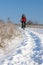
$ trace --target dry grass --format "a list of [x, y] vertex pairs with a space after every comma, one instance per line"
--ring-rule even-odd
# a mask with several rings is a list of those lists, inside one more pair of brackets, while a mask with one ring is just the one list
[[38, 25], [34, 24], [36, 25], [27, 25], [27, 27], [34, 28], [42, 28], [43, 30], [43, 24], [36, 24]]
[[0, 22], [0, 48], [5, 48], [6, 47], [6, 43], [4, 42], [7, 38], [7, 40], [12, 40], [10, 39], [14, 38], [18, 36], [21, 36], [21, 32], [17, 30], [17, 25], [14, 24], [10, 22], [9, 24], [9, 22], [7, 23]]

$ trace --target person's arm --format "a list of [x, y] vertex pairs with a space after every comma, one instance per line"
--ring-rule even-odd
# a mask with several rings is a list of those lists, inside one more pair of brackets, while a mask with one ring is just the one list
[[25, 17], [26, 22], [27, 20], [27, 18]]

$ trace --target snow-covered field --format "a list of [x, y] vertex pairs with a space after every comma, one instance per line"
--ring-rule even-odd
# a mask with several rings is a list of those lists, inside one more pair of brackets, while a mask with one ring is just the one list
[[[23, 39], [19, 40], [21, 39], [14, 40], [16, 41], [13, 40], [13, 43], [17, 44], [18, 42], [17, 48], [16, 46], [16, 50], [14, 47], [11, 52], [10, 54], [9, 52], [9, 54], [5, 56], [0, 59], [0, 65], [43, 65], [43, 29], [38, 29], [40, 28], [36, 29], [38, 28], [27, 28], [24, 30], [23, 31], [20, 27], [19, 30], [21, 30], [23, 33]], [[1, 52], [3, 50], [0, 50], [0, 58], [2, 55], [3, 57], [3, 52]], [[12, 46], [11, 45], [11, 47], [12, 47]], [[2, 54], [1, 55], [1, 53], [2, 53]]]

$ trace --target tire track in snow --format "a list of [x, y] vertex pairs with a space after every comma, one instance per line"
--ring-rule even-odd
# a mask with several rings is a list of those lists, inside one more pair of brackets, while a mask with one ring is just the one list
[[43, 48], [41, 46], [41, 42], [40, 38], [36, 35], [34, 33], [30, 32], [30, 34], [35, 42], [35, 47], [33, 49], [33, 53], [32, 58], [36, 63], [37, 61], [38, 65], [41, 65], [43, 62], [43, 57], [42, 59], [43, 53]]

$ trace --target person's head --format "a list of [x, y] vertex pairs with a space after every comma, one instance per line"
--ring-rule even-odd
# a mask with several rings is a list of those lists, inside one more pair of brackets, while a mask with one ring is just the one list
[[22, 17], [25, 17], [24, 13], [23, 15], [22, 13]]

